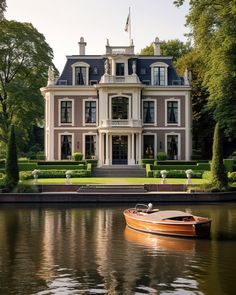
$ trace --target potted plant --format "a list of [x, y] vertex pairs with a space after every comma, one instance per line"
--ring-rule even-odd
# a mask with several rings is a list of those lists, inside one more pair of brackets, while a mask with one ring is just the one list
[[71, 180], [70, 180], [72, 175], [72, 171], [71, 170], [67, 170], [65, 173], [66, 177], [66, 184], [71, 184]]
[[34, 184], [37, 184], [38, 178], [40, 171], [41, 170], [35, 169], [32, 171], [32, 174], [34, 178]]
[[187, 184], [192, 184], [191, 178], [193, 171], [190, 169], [189, 169], [185, 171], [187, 179]]

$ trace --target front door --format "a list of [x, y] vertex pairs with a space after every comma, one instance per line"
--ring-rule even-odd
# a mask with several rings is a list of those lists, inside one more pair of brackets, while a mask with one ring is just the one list
[[128, 136], [112, 136], [112, 164], [116, 165], [119, 164], [123, 165], [128, 164], [128, 156], [127, 158], [128, 152]]

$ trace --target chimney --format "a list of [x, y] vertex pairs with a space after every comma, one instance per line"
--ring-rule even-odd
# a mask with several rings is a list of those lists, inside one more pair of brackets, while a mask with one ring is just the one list
[[87, 44], [88, 43], [84, 42], [84, 38], [82, 36], [80, 39], [80, 42], [78, 42], [79, 46], [79, 55], [85, 55], [85, 47]]
[[154, 55], [159, 55], [160, 56], [161, 55], [160, 44], [161, 44], [158, 37], [156, 37], [155, 40], [154, 44], [153, 42], [154, 50]]

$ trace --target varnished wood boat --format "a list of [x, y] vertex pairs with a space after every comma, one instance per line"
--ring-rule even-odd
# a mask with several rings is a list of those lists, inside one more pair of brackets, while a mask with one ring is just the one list
[[155, 234], [176, 236], [189, 237], [199, 238], [204, 237], [208, 237], [210, 233], [211, 221], [210, 219], [204, 217], [196, 216], [186, 212], [174, 210], [168, 210], [160, 211], [157, 209], [153, 209], [152, 204], [145, 205], [143, 204], [137, 204], [134, 208], [126, 209], [123, 213], [128, 226], [134, 229], [141, 231]]

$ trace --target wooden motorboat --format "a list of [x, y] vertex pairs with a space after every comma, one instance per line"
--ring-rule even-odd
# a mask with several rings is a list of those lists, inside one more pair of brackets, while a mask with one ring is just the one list
[[190, 237], [200, 238], [201, 237], [208, 237], [210, 233], [211, 221], [210, 219], [204, 217], [196, 216], [186, 212], [174, 210], [167, 210], [161, 211], [157, 209], [154, 209], [151, 203], [147, 205], [142, 204], [138, 204], [133, 208], [127, 209], [123, 212], [127, 225], [132, 228], [141, 231], [156, 234], [177, 236]]

